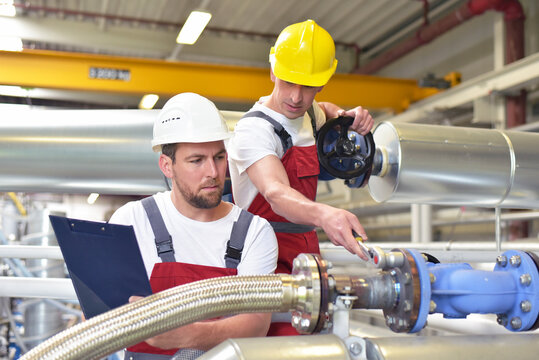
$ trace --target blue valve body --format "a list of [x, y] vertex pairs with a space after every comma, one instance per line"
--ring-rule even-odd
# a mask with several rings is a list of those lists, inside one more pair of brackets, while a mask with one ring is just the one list
[[[441, 313], [448, 318], [464, 318], [471, 313], [487, 314], [491, 313], [503, 316], [508, 320], [502, 324], [510, 331], [525, 331], [531, 329], [539, 317], [539, 272], [536, 265], [531, 256], [522, 251], [510, 250], [501, 255], [508, 259], [512, 258], [516, 261], [508, 261], [496, 264], [493, 271], [475, 270], [468, 264], [443, 264], [425, 263], [424, 259], [414, 256], [416, 263], [422, 261], [424, 265], [417, 265], [422, 291], [428, 287], [430, 296], [427, 300], [422, 297], [421, 308], [424, 308], [424, 300], [430, 304], [431, 299], [436, 305], [434, 312]], [[424, 321], [420, 316], [415, 327], [420, 329], [425, 325]]]

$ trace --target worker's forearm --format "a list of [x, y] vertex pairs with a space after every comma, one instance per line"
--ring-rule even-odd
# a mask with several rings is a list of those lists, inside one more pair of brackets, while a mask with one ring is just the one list
[[339, 115], [339, 111], [343, 110], [342, 108], [332, 103], [326, 102], [319, 102], [318, 104], [324, 112], [326, 116], [327, 119], [338, 117]]
[[214, 321], [202, 322], [196, 323], [197, 331], [200, 335], [196, 337], [195, 342], [192, 347], [206, 351], [216, 346], [226, 340], [230, 338], [261, 337], [266, 336], [269, 327], [270, 319], [270, 314], [240, 314], [232, 317]]
[[277, 214], [285, 218], [289, 221], [294, 223], [308, 225], [321, 226], [324, 212], [324, 209], [327, 205], [311, 201], [302, 194], [289, 186], [277, 182], [269, 186], [264, 196], [271, 206], [273, 211]]

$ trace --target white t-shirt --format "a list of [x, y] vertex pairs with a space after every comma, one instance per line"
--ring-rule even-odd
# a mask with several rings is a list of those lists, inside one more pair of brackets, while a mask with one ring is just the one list
[[[241, 209], [234, 205], [231, 211], [224, 217], [218, 220], [209, 222], [201, 222], [183, 216], [175, 207], [171, 198], [171, 191], [157, 193], [154, 197], [168, 231], [172, 238], [176, 261], [187, 263], [218, 267], [226, 267], [224, 256], [226, 252], [227, 242], [230, 238], [233, 223], [238, 219]], [[272, 274], [276, 268], [278, 249], [274, 231], [266, 220], [254, 215], [245, 240], [240, 264], [238, 266], [238, 275]], [[125, 225], [133, 225], [137, 240], [149, 278], [155, 263], [162, 262], [157, 253], [154, 234], [141, 201], [132, 201], [119, 208], [110, 219], [110, 223]]]
[[[246, 169], [259, 160], [269, 155], [275, 155], [280, 159], [284, 156], [281, 140], [274, 131], [274, 127], [267, 120], [254, 117], [248, 117], [242, 119], [236, 124], [233, 137], [226, 142], [229, 164], [229, 170], [231, 178], [234, 202], [243, 209], [248, 209], [258, 192], [246, 173]], [[305, 147], [315, 144], [312, 127], [311, 120], [307, 113], [303, 116], [295, 119], [291, 119], [261, 104], [268, 98], [263, 96], [249, 111], [261, 111], [281, 124], [291, 137], [293, 146]], [[324, 124], [326, 119], [323, 110], [313, 101], [317, 128]]]

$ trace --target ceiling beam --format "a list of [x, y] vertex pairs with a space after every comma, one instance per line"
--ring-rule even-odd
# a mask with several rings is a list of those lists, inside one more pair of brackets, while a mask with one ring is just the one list
[[[256, 101], [260, 96], [270, 94], [272, 89], [268, 68], [242, 67], [238, 66], [177, 62], [138, 58], [132, 58], [87, 54], [32, 50], [20, 52], [0, 51], [0, 85], [12, 85], [35, 88], [45, 88], [139, 95], [150, 93], [155, 93], [164, 97], [183, 92], [194, 92], [218, 101], [249, 103]], [[353, 74], [336, 74], [317, 97], [318, 101], [329, 101], [344, 107], [359, 105], [372, 109], [391, 109], [396, 112], [404, 111], [409, 104], [434, 94], [438, 91], [430, 88], [420, 88], [415, 80], [401, 79], [393, 79]]]

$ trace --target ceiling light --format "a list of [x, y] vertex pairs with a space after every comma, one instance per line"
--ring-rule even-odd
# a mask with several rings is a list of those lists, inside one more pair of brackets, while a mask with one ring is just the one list
[[0, 0], [0, 16], [4, 16], [15, 17], [16, 15], [16, 10], [13, 4], [13, 0]]
[[0, 36], [0, 50], [9, 51], [22, 51], [23, 49], [23, 45], [22, 41], [20, 37], [8, 36]]
[[195, 43], [202, 32], [210, 20], [212, 16], [210, 13], [201, 11], [192, 11], [179, 33], [176, 42], [180, 44], [186, 44], [191, 45]]
[[87, 202], [88, 204], [93, 205], [96, 201], [100, 195], [97, 193], [91, 193], [88, 197]]
[[139, 104], [139, 109], [143, 109], [147, 110], [152, 109], [158, 100], [159, 96], [155, 94], [147, 94], [142, 97], [142, 98]]

